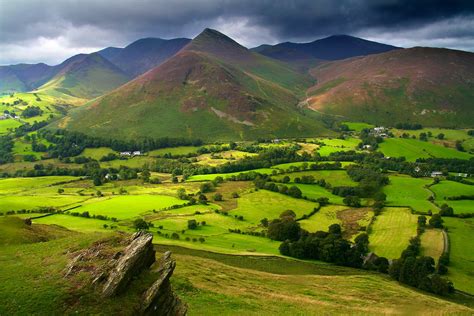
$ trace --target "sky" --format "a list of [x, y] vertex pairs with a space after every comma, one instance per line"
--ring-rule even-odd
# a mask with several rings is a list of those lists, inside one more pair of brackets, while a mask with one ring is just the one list
[[109, 46], [123, 47], [138, 39], [146, 37], [174, 38], [179, 37], [193, 38], [207, 27], [217, 29], [248, 48], [264, 44], [274, 44], [287, 41], [306, 42], [336, 34], [347, 34], [402, 47], [424, 46], [441, 47], [465, 50], [474, 52], [474, 0], [327, 0], [112, 0], [0, 0], [0, 65], [43, 62], [54, 65], [78, 53], [90, 53]]

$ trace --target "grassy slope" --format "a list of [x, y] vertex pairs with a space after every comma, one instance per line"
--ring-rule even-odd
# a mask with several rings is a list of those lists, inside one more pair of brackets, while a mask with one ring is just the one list
[[453, 282], [456, 288], [474, 295], [474, 249], [472, 241], [472, 236], [474, 232], [474, 219], [444, 218], [445, 224], [448, 228], [448, 232], [450, 243], [450, 263], [448, 269], [448, 276]]
[[68, 65], [59, 73], [49, 81], [37, 89], [37, 91], [43, 93], [55, 96], [71, 96], [82, 99], [88, 99], [97, 97], [123, 84], [128, 81], [128, 76], [115, 66], [98, 54], [87, 55]]
[[421, 235], [421, 254], [425, 256], [430, 256], [437, 261], [442, 254], [444, 250], [444, 240], [442, 231], [438, 229], [428, 229]]
[[[268, 315], [283, 314], [302, 315], [325, 314], [386, 314], [399, 313], [416, 314], [469, 312], [468, 308], [441, 300], [399, 285], [383, 276], [355, 270], [317, 264], [312, 268], [309, 263], [280, 259], [266, 259], [268, 263], [262, 260], [235, 256], [229, 257], [217, 257], [212, 254], [198, 254], [193, 251], [191, 255], [185, 254], [176, 254], [177, 266], [172, 282], [177, 292], [190, 306], [189, 315], [213, 314], [232, 315]], [[179, 252], [175, 247], [173, 251]]]
[[416, 236], [417, 219], [416, 216], [412, 215], [409, 209], [403, 208], [385, 208], [381, 215], [377, 216], [372, 226], [372, 230], [369, 237], [370, 241], [370, 249], [378, 255], [386, 257], [390, 259], [394, 259], [398, 258], [402, 252], [408, 245], [410, 238]]

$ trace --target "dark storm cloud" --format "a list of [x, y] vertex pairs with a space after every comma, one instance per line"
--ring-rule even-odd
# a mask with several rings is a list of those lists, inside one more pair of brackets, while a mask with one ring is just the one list
[[424, 45], [429, 46], [443, 46], [474, 51], [474, 1], [447, 1], [341, 0], [284, 1], [272, 0], [178, 0], [173, 1], [157, 0], [20, 0], [0, 0], [0, 64], [19, 62], [58, 62], [74, 53], [94, 51], [106, 46], [123, 46], [139, 38], [148, 36], [168, 38], [177, 37], [193, 37], [206, 27], [216, 28], [247, 46], [255, 46], [264, 43], [273, 43], [290, 40], [295, 41], [307, 41], [333, 34], [351, 34], [402, 46]]

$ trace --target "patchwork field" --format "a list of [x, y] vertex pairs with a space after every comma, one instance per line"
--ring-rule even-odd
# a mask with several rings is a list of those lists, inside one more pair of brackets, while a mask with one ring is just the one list
[[417, 221], [417, 217], [411, 214], [410, 210], [406, 208], [392, 207], [388, 207], [378, 216], [377, 216], [371, 227], [371, 232], [369, 236], [370, 240], [370, 249], [378, 255], [391, 259], [399, 258], [400, 255], [404, 249], [408, 246], [410, 238], [416, 236]]
[[384, 142], [379, 145], [380, 150], [385, 156], [392, 157], [405, 157], [407, 161], [415, 161], [419, 158], [428, 158], [432, 157], [443, 158], [450, 158], [469, 159], [474, 156], [468, 153], [458, 151], [455, 149], [446, 147], [426, 142], [413, 139], [395, 138], [389, 138], [384, 140]]
[[430, 187], [430, 191], [431, 189], [435, 195], [437, 204], [441, 205], [445, 203], [452, 207], [453, 207], [455, 214], [464, 213], [474, 213], [474, 200], [470, 200], [466, 199], [462, 200], [449, 200], [448, 197], [454, 197], [463, 195], [468, 196], [474, 196], [474, 186], [452, 181], [444, 180], [439, 183]]
[[431, 184], [433, 179], [423, 178], [414, 178], [406, 176], [389, 176], [390, 184], [384, 187], [384, 191], [387, 196], [387, 205], [392, 206], [408, 206], [419, 212], [427, 212], [428, 210], [437, 211], [437, 207], [427, 200], [431, 196], [431, 192], [425, 186]]

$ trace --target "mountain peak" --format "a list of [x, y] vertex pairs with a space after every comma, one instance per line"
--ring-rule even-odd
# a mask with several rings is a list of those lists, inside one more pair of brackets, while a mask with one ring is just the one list
[[224, 34], [214, 29], [206, 28], [187, 45], [184, 48], [184, 50], [206, 53], [225, 60], [233, 60], [233, 61], [246, 59], [250, 58], [251, 52], [246, 48]]

